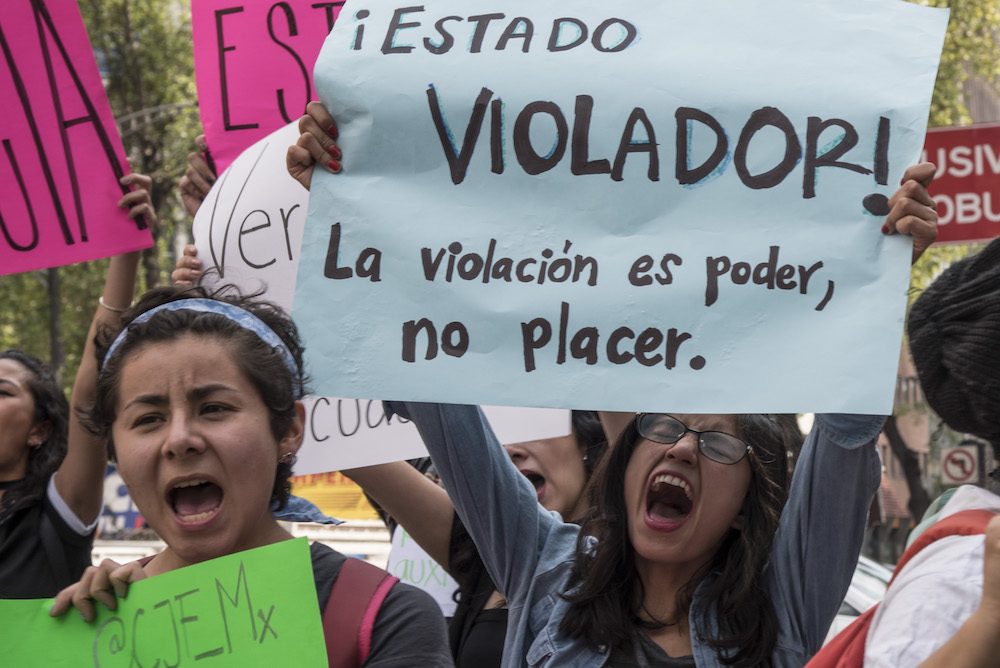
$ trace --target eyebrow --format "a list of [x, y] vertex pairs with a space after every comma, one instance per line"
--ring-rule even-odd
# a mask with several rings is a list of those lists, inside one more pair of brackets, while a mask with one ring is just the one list
[[[217, 392], [239, 392], [236, 389], [228, 385], [219, 383], [196, 387], [187, 393], [187, 399], [196, 401], [201, 400]], [[124, 405], [123, 411], [135, 405], [144, 404], [156, 406], [161, 406], [168, 403], [167, 395], [162, 394], [149, 393], [136, 396]]]
[[7, 384], [12, 386], [17, 389], [19, 389], [23, 386], [19, 382], [12, 380], [6, 378], [0, 377], [0, 384]]

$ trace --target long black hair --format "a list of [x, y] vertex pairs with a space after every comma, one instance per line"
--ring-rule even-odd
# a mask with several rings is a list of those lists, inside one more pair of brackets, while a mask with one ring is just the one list
[[[737, 415], [737, 435], [752, 446], [750, 485], [743, 504], [744, 525], [741, 530], [730, 529], [712, 562], [677, 593], [677, 609], [688, 610], [695, 590], [709, 572], [716, 574], [706, 582], [705, 599], [713, 603], [719, 623], [719, 635], [702, 640], [718, 652], [723, 663], [743, 667], [768, 665], [777, 640], [777, 619], [763, 576], [787, 494], [787, 452], [803, 439], [792, 415]], [[624, 493], [625, 470], [634, 451], [642, 439], [633, 420], [606, 455], [594, 475], [590, 491], [593, 510], [582, 525], [569, 582], [569, 592], [563, 596], [571, 605], [559, 628], [572, 637], [582, 637], [596, 645], [626, 646], [632, 642], [635, 626], [659, 628], [663, 625], [643, 621], [639, 615], [644, 599], [644, 589], [636, 568], [634, 549], [629, 538]]]
[[[232, 359], [259, 393], [268, 410], [270, 428], [275, 438], [280, 440], [287, 433], [296, 416], [295, 402], [306, 392], [302, 358], [303, 350], [296, 327], [278, 305], [259, 299], [259, 294], [242, 295], [232, 286], [225, 286], [211, 292], [201, 287], [166, 286], [150, 290], [131, 308], [123, 314], [120, 327], [100, 330], [96, 338], [98, 360], [101, 367], [94, 406], [85, 417], [86, 424], [93, 433], [107, 439], [110, 459], [114, 460], [115, 453], [111, 427], [115, 420], [119, 386], [125, 361], [145, 344], [174, 340], [186, 334], [194, 334], [220, 340], [233, 348]], [[142, 314], [165, 303], [194, 298], [208, 299], [229, 303], [253, 314], [278, 336], [294, 361], [295, 375], [287, 366], [282, 355], [253, 332], [223, 315], [186, 309], [160, 311], [145, 321], [133, 322]], [[291, 491], [292, 462], [279, 462], [271, 498], [272, 510], [285, 507]], [[123, 329], [129, 332], [108, 360], [104, 360], [112, 343]]]
[[67, 449], [69, 407], [65, 396], [48, 367], [43, 362], [17, 349], [10, 349], [0, 353], [0, 359], [7, 359], [17, 362], [27, 371], [27, 386], [34, 400], [33, 424], [48, 423], [48, 437], [40, 444], [30, 449], [25, 477], [7, 488], [0, 502], [0, 522], [4, 521], [20, 509], [35, 503], [44, 495], [47, 483], [52, 474], [58, 469], [66, 455]]

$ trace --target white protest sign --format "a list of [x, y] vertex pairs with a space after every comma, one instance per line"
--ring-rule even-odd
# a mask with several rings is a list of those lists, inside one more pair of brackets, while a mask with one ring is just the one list
[[[249, 293], [265, 290], [265, 297], [291, 312], [309, 193], [287, 173], [285, 159], [287, 149], [299, 138], [297, 123], [292, 123], [248, 148], [219, 177], [194, 218], [193, 231], [196, 246], [207, 272], [202, 285], [232, 284]], [[415, 428], [395, 417], [387, 421], [380, 401], [313, 396], [307, 397], [306, 438], [295, 465], [296, 476], [426, 456], [426, 450]], [[487, 406], [485, 410], [502, 441], [511, 443], [563, 435], [571, 431], [568, 411], [526, 408], [514, 410]], [[331, 340], [337, 336], [335, 329], [329, 333]]]
[[452, 402], [698, 412], [890, 411], [908, 279], [910, 239], [880, 234], [886, 200], [919, 157], [948, 12], [892, 0], [705, 0], [697, 2], [574, 2], [429, 0], [418, 5], [373, 1], [346, 6], [318, 58], [313, 80], [340, 128], [344, 172], [315, 174], [294, 310], [324, 393]]
[[432, 596], [441, 608], [445, 617], [453, 616], [456, 606], [453, 596], [458, 586], [452, 577], [446, 572], [444, 568], [432, 559], [400, 525], [392, 534], [391, 547], [386, 570], [404, 582], [421, 588]]

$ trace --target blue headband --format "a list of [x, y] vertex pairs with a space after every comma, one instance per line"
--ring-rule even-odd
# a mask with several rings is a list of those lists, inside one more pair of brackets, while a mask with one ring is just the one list
[[242, 328], [253, 332], [261, 341], [280, 353], [294, 384], [299, 377], [299, 371], [294, 359], [284, 342], [261, 320], [247, 310], [224, 301], [202, 298], [190, 298], [164, 303], [145, 312], [138, 316], [118, 335], [109, 348], [101, 364], [102, 372], [117, 349], [128, 336], [131, 325], [148, 321], [156, 312], [185, 310], [218, 314], [237, 324]]

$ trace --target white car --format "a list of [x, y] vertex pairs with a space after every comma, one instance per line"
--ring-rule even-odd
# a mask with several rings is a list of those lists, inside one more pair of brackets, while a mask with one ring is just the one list
[[824, 644], [829, 641], [858, 617], [879, 602], [884, 596], [892, 575], [892, 570], [884, 565], [869, 558], [862, 556], [860, 558], [847, 593], [825, 639]]

